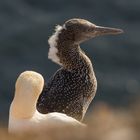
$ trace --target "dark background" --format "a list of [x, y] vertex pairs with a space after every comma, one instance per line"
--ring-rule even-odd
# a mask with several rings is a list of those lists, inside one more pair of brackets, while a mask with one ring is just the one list
[[26, 70], [33, 70], [42, 74], [47, 82], [48, 78], [60, 67], [53, 63], [49, 60], [47, 55], [49, 46], [47, 42], [48, 38], [52, 33], [55, 25], [60, 24], [69, 19], [75, 17], [84, 18], [98, 25], [122, 28], [125, 32], [124, 34], [115, 36], [109, 36], [99, 37], [84, 43], [81, 45], [82, 49], [86, 52], [93, 62], [94, 68], [98, 82], [98, 90], [95, 98], [89, 110], [93, 112], [95, 103], [102, 101], [114, 107], [126, 107], [137, 98], [140, 96], [140, 46], [140, 0], [68, 0], [70, 1], [64, 0], [0, 0], [0, 120], [7, 123], [9, 107], [13, 97], [16, 78], [22, 72]]

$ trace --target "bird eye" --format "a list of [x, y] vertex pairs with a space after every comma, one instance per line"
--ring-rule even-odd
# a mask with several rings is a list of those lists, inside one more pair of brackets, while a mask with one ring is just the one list
[[89, 32], [92, 32], [96, 29], [94, 28], [89, 28], [91, 27], [87, 28], [88, 33]]

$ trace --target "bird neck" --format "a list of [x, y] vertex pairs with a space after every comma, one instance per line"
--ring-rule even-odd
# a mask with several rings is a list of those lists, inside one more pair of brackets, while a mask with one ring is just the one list
[[[32, 117], [33, 117], [33, 116], [36, 111], [36, 106], [37, 98], [32, 96], [33, 97], [26, 97], [28, 96], [24, 97], [26, 96], [23, 97], [24, 94], [17, 90], [15, 93], [15, 96], [10, 107], [10, 116], [15, 118], [22, 119], [28, 119]], [[26, 92], [25, 90], [21, 92]], [[30, 95], [30, 93], [26, 93], [29, 95]]]
[[59, 44], [59, 42], [57, 46], [58, 52], [57, 54], [60, 60], [61, 65], [65, 68], [70, 70], [77, 69], [87, 69], [92, 70], [93, 68], [92, 69], [92, 64], [90, 60], [86, 55], [81, 49], [79, 45], [75, 44]]

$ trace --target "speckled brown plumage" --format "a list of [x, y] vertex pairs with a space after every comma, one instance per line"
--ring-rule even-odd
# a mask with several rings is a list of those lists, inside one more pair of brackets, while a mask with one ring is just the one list
[[[59, 34], [56, 47], [58, 51], [56, 55], [57, 55], [59, 59], [62, 66], [51, 78], [47, 84], [45, 85], [41, 95], [38, 100], [37, 107], [38, 111], [42, 113], [57, 112], [61, 112], [66, 114], [77, 119], [78, 120], [82, 120], [85, 114], [88, 107], [95, 95], [97, 87], [97, 83], [95, 75], [93, 69], [92, 64], [90, 60], [81, 49], [79, 45], [81, 43], [93, 37], [100, 35], [101, 32], [98, 32], [95, 30], [97, 26], [85, 20], [81, 19], [72, 19], [68, 21], [63, 25], [64, 27]], [[105, 34], [105, 32], [103, 33], [101, 34]]]

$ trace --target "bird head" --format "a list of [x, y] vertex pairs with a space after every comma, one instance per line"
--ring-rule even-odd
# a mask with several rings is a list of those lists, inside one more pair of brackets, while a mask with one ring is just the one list
[[21, 73], [16, 82], [15, 88], [16, 90], [16, 94], [20, 94], [21, 97], [22, 95], [22, 100], [24, 96], [26, 99], [32, 97], [30, 100], [32, 100], [33, 96], [34, 98], [38, 98], [38, 97], [40, 94], [43, 88], [44, 82], [44, 80], [41, 74], [38, 73], [33, 71], [26, 71], [22, 73]]
[[65, 33], [69, 34], [69, 38], [67, 39], [70, 39], [74, 41], [74, 43], [80, 44], [81, 43], [85, 41], [95, 37], [97, 36], [108, 35], [112, 34], [113, 35], [123, 33], [123, 30], [115, 28], [106, 27], [98, 26], [88, 21], [83, 19], [79, 19], [75, 18], [76, 19], [71, 19], [65, 22], [63, 26], [64, 30], [65, 28]]

